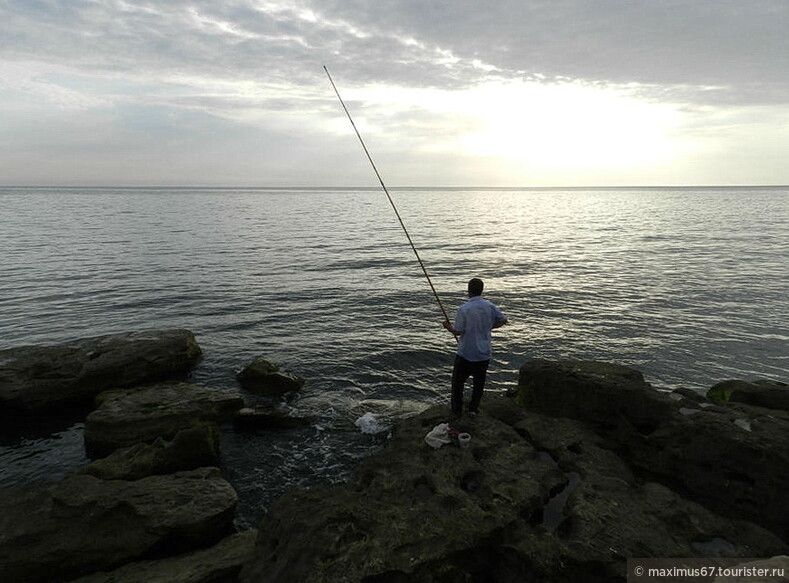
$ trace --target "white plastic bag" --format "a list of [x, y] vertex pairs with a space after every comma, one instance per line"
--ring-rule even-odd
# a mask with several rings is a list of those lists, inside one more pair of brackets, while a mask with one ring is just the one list
[[363, 434], [378, 434], [386, 429], [380, 422], [376, 416], [372, 412], [368, 412], [359, 417], [355, 422], [355, 424]]
[[433, 428], [424, 438], [426, 443], [433, 448], [437, 449], [452, 442], [452, 439], [448, 436], [449, 427], [449, 423], [441, 423]]

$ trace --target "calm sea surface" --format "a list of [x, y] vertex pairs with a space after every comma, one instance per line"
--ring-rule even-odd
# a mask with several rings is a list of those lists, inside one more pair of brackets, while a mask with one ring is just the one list
[[[307, 386], [293, 406], [320, 419], [310, 429], [249, 434], [222, 433], [226, 472], [242, 496], [241, 523], [252, 523], [263, 506], [291, 485], [325, 484], [344, 480], [356, 460], [379, 446], [382, 438], [359, 432], [353, 421], [371, 411], [384, 423], [436, 403], [446, 403], [454, 340], [440, 325], [441, 314], [385, 195], [379, 190], [337, 190], [0, 188], [0, 348], [31, 344], [48, 344], [121, 331], [176, 327], [194, 330], [205, 353], [194, 380], [218, 388], [236, 388], [235, 372], [260, 355], [307, 379]], [[612, 361], [636, 367], [656, 386], [704, 389], [727, 378], [789, 380], [789, 188], [702, 189], [392, 190], [392, 195], [450, 316], [464, 299], [467, 279], [476, 276], [486, 281], [486, 295], [506, 312], [512, 324], [497, 331], [488, 388], [502, 391], [516, 383], [518, 367], [528, 358], [576, 358]], [[84, 462], [81, 423], [0, 439], [0, 486], [57, 479]]]

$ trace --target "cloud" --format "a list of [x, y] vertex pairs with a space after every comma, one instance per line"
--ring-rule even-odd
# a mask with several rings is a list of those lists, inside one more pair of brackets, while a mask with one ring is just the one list
[[505, 78], [582, 80], [589, 82], [670, 86], [699, 89], [705, 97], [726, 92], [728, 100], [785, 100], [789, 71], [789, 41], [783, 28], [789, 9], [784, 0], [672, 0], [657, 2], [642, 0], [531, 0], [503, 0], [482, 5], [477, 1], [430, 2], [411, 0], [296, 2], [243, 1], [227, 2], [126, 2], [119, 0], [77, 0], [70, 2], [15, 1], [3, 13], [4, 55], [15, 60], [57, 62], [88, 74], [166, 78], [182, 74], [312, 86], [321, 64], [331, 65], [350, 83], [381, 83], [419, 87], [459, 88], [473, 86], [493, 72]]
[[[234, 153], [223, 176], [251, 182], [286, 178], [289, 172], [309, 155], [316, 156], [308, 179], [335, 181], [337, 152], [359, 155], [321, 67], [328, 65], [352, 111], [379, 155], [391, 164], [396, 181], [469, 179], [505, 170], [512, 180], [534, 175], [539, 143], [507, 144], [507, 131], [523, 130], [506, 120], [523, 117], [516, 100], [545, 111], [544, 119], [565, 132], [577, 131], [572, 144], [589, 144], [604, 128], [589, 123], [597, 99], [605, 97], [609, 104], [627, 104], [621, 113], [638, 111], [644, 121], [629, 126], [645, 137], [640, 151], [657, 170], [668, 158], [656, 146], [672, 149], [675, 158], [697, 148], [721, 152], [727, 149], [714, 140], [744, 139], [757, 145], [760, 132], [768, 132], [771, 146], [785, 136], [789, 89], [789, 41], [783, 27], [789, 14], [786, 0], [529, 0], [426, 2], [422, 0], [229, 1], [11, 0], [0, 5], [0, 104], [13, 118], [0, 123], [0, 155], [17, 162], [1, 166], [3, 183], [48, 159], [62, 173], [69, 167], [57, 154], [68, 143], [81, 152], [94, 143], [102, 151], [106, 180], [131, 156], [141, 165], [167, 159], [174, 174], [168, 177], [165, 163], [157, 175], [175, 181], [194, 174], [200, 164], [182, 160], [183, 152], [219, 168], [225, 151]], [[128, 154], [136, 148], [158, 152], [158, 158]], [[540, 99], [553, 94], [565, 113]], [[348, 180], [364, 180], [362, 170], [347, 172]], [[505, 145], [494, 161], [493, 143]], [[607, 128], [621, 127], [620, 121], [611, 116]], [[566, 165], [581, 159], [578, 153], [565, 159]], [[506, 91], [506, 110], [496, 97]], [[616, 159], [615, 141], [611, 141], [611, 161]], [[768, 127], [759, 116], [767, 116], [774, 123]], [[550, 127], [539, 137], [545, 145]], [[629, 139], [622, 128], [619, 143]], [[575, 101], [562, 101], [574, 92]]]

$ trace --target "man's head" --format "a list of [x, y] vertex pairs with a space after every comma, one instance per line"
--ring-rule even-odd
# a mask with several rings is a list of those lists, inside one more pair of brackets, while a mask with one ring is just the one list
[[484, 285], [482, 280], [477, 278], [472, 278], [468, 284], [468, 293], [469, 297], [480, 296], [482, 293]]

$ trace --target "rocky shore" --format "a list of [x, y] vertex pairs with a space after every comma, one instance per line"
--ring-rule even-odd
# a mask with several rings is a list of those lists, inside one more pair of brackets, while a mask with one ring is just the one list
[[252, 548], [256, 532], [234, 533], [237, 494], [217, 467], [220, 457], [217, 423], [229, 422], [244, 403], [241, 393], [198, 386], [185, 381], [202, 352], [193, 334], [185, 330], [163, 330], [92, 338], [55, 346], [22, 347], [0, 351], [0, 415], [18, 428], [36, 422], [37, 415], [65, 409], [85, 409], [85, 450], [94, 461], [55, 484], [36, 484], [0, 490], [0, 581], [19, 583], [50, 583], [66, 581], [165, 581], [169, 583], [234, 580]]
[[[730, 403], [719, 406], [689, 391], [660, 392], [645, 382], [638, 371], [606, 363], [530, 361], [520, 369], [519, 393], [511, 397], [485, 397], [483, 415], [451, 423], [472, 436], [467, 450], [448, 445], [436, 450], [425, 445], [424, 436], [447, 418], [447, 411], [440, 406], [397, 424], [386, 450], [361, 462], [351, 482], [338, 487], [288, 492], [270, 507], [261, 522], [254, 555], [241, 572], [242, 583], [285, 581], [424, 582], [456, 581], [515, 582], [625, 581], [627, 557], [771, 557], [789, 554], [789, 509], [785, 492], [789, 481], [789, 416], [785, 410]], [[786, 385], [774, 384], [778, 392], [789, 390]]]
[[[518, 392], [507, 396], [486, 395], [480, 417], [450, 419], [446, 407], [435, 407], [396, 423], [384, 450], [361, 461], [349, 482], [338, 486], [289, 491], [261, 513], [258, 530], [234, 532], [237, 495], [217, 467], [220, 456], [217, 424], [231, 422], [284, 424], [282, 413], [245, 408], [245, 390], [223, 391], [191, 384], [185, 379], [202, 351], [190, 331], [170, 330], [94, 338], [54, 347], [24, 347], [0, 351], [0, 414], [24, 419], [42, 411], [92, 399], [85, 421], [85, 446], [95, 460], [58, 483], [0, 490], [0, 581], [105, 583], [140, 582], [194, 583], [325, 582], [504, 582], [625, 581], [627, 557], [777, 558], [788, 566], [789, 520], [789, 412], [786, 405], [789, 388], [785, 383], [730, 381], [713, 386], [708, 397], [686, 390], [664, 391], [649, 385], [638, 371], [609, 363], [531, 360], [521, 367]], [[265, 393], [260, 377], [277, 374], [269, 394], [280, 395], [285, 384], [297, 390], [302, 382], [259, 361], [238, 379]], [[433, 428], [445, 422], [472, 436], [467, 449], [450, 444], [434, 450], [423, 439]]]

